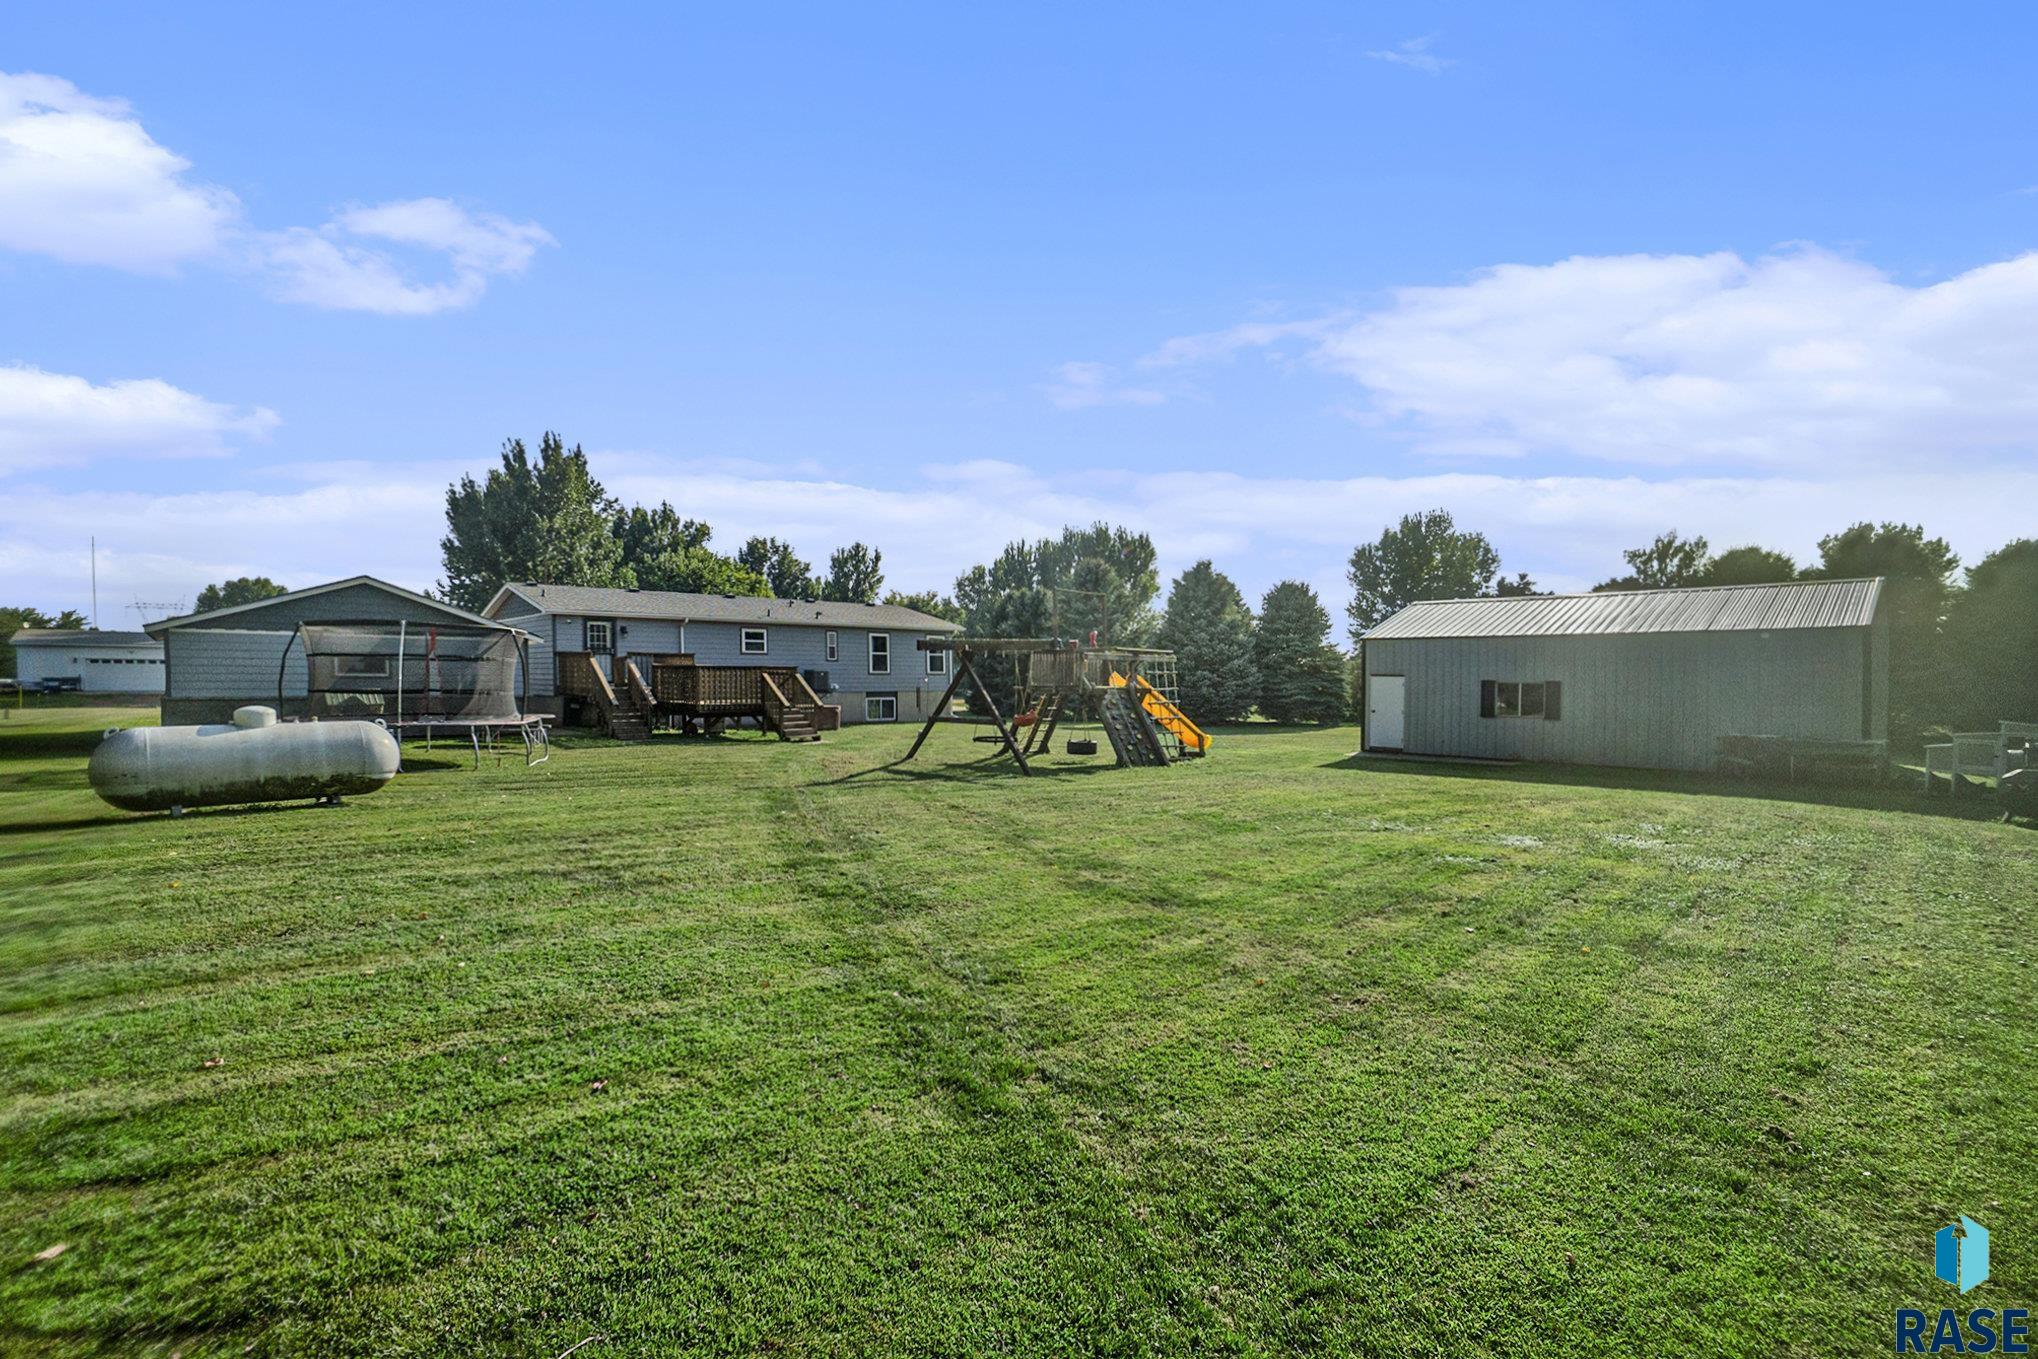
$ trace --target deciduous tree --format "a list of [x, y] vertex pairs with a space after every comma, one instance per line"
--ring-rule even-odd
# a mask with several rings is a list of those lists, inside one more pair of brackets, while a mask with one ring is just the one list
[[1397, 526], [1384, 531], [1375, 543], [1358, 546], [1351, 555], [1348, 575], [1355, 596], [1347, 609], [1354, 640], [1403, 606], [1419, 600], [1470, 597], [1489, 593], [1499, 565], [1498, 555], [1483, 534], [1458, 531], [1450, 512], [1439, 509], [1402, 517]]

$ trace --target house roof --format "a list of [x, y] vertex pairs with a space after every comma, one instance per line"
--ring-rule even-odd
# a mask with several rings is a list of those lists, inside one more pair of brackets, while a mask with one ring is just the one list
[[1759, 631], [1865, 627], [1873, 624], [1883, 578], [1803, 581], [1771, 584], [1426, 601], [1409, 604], [1366, 633], [1365, 640]]
[[196, 625], [210, 625], [218, 620], [258, 609], [264, 609], [356, 586], [372, 587], [412, 603], [425, 605], [474, 624], [494, 628], [507, 626], [499, 622], [453, 605], [364, 574], [235, 606], [179, 616], [146, 624], [145, 629], [150, 636], [158, 637], [166, 630]]
[[88, 629], [21, 628], [3, 640], [14, 646], [49, 644], [82, 644], [117, 647], [155, 647], [161, 644], [142, 631], [103, 631]]
[[796, 624], [827, 627], [892, 629], [930, 633], [956, 633], [961, 626], [908, 607], [893, 605], [526, 583], [505, 585], [485, 611], [494, 616], [511, 595], [546, 614], [561, 615], [789, 625]]

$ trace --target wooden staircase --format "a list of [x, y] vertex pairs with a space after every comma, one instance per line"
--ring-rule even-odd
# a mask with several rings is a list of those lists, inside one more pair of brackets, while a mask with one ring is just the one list
[[631, 658], [617, 657], [614, 663], [618, 670], [618, 684], [613, 691], [613, 700], [607, 710], [607, 729], [612, 738], [627, 741], [645, 741], [650, 739], [656, 704], [649, 685]]
[[783, 685], [768, 672], [762, 675], [765, 692], [766, 725], [787, 742], [815, 742], [821, 739], [819, 723], [820, 700], [801, 674], [796, 671], [787, 676]]

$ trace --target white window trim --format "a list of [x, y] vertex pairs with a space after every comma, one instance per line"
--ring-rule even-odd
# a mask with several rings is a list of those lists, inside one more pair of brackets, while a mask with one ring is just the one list
[[[866, 694], [864, 699], [865, 705], [865, 722], [897, 722], [898, 703], [897, 696], [893, 694]], [[876, 705], [891, 704], [891, 711], [889, 715], [878, 715], [873, 711]]]
[[[868, 635], [868, 653], [869, 673], [873, 675], [889, 675], [891, 654], [890, 641], [890, 634], [882, 632], [873, 632]], [[884, 641], [883, 666], [879, 666], [878, 642], [881, 637]]]
[[950, 658], [948, 652], [939, 650], [929, 650], [924, 653], [927, 676], [947, 676], [950, 672]]
[[[341, 657], [335, 667], [335, 678], [380, 678], [385, 679], [390, 677], [390, 657], [385, 655], [357, 655]], [[379, 662], [379, 669], [366, 668], [362, 663]]]
[[[744, 627], [739, 632], [739, 653], [745, 655], [768, 655], [768, 630], [763, 627]], [[753, 633], [758, 644], [753, 648], [750, 644]]]
[[613, 654], [615, 647], [615, 629], [613, 623], [606, 620], [588, 620], [583, 625], [583, 649], [593, 655], [597, 650], [592, 641], [592, 635], [597, 628], [603, 630], [605, 637], [604, 647], [606, 654]]
[[825, 657], [828, 662], [834, 663], [839, 661], [839, 638], [836, 630], [826, 630], [825, 635]]

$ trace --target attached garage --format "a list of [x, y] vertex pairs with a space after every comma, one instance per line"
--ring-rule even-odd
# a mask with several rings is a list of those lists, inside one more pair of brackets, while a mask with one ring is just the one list
[[1415, 754], [1679, 769], [1714, 768], [1722, 736], [1749, 735], [1837, 741], [1886, 740], [1888, 634], [1879, 612], [1882, 581], [1877, 578], [1688, 589], [1432, 601], [1410, 604], [1368, 632], [1363, 640], [1366, 705], [1364, 750]]

